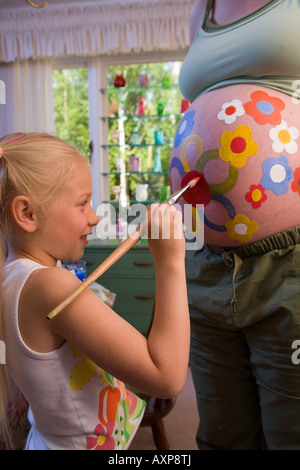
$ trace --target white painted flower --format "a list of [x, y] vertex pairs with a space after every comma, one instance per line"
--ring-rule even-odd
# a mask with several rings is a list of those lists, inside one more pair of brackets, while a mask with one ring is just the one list
[[220, 120], [224, 120], [226, 124], [230, 124], [234, 122], [238, 116], [242, 116], [245, 112], [241, 101], [237, 99], [233, 99], [231, 102], [227, 102], [222, 105], [222, 110], [218, 113], [217, 118]]
[[299, 136], [299, 130], [295, 127], [288, 127], [286, 122], [282, 121], [279, 125], [273, 128], [269, 132], [269, 136], [273, 141], [272, 145], [272, 149], [276, 152], [280, 153], [284, 150], [290, 154], [293, 154], [297, 152], [298, 146], [295, 141]]

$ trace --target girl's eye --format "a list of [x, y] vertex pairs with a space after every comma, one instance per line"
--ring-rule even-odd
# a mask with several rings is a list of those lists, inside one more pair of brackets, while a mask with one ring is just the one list
[[85, 200], [82, 204], [81, 202], [81, 206], [85, 206], [88, 202], [88, 200]]

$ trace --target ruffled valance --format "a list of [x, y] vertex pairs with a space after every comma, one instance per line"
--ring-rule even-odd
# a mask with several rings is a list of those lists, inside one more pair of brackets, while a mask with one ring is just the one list
[[189, 19], [190, 11], [193, 0], [136, 0], [84, 1], [80, 4], [73, 3], [67, 6], [51, 6], [51, 0], [49, 5], [42, 9], [35, 9], [29, 6], [16, 9], [0, 9], [0, 62], [8, 62], [18, 60], [75, 56], [91, 56], [109, 54], [152, 51], [174, 51], [187, 48], [189, 44]]

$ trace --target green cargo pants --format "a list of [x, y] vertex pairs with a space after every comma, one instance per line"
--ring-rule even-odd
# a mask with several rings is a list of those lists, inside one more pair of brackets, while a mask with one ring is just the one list
[[199, 251], [186, 251], [187, 281], [191, 323], [191, 350], [190, 363], [196, 392], [200, 423], [197, 435], [197, 441], [199, 449], [300, 449], [300, 365], [296, 348], [298, 339], [300, 344], [300, 226], [251, 244], [233, 249], [206, 245]]

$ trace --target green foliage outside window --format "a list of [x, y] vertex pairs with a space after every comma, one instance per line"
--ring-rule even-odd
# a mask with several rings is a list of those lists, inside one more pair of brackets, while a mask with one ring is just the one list
[[89, 156], [90, 152], [89, 147], [90, 138], [89, 137], [89, 110], [87, 68], [77, 68], [73, 69], [53, 70], [53, 77], [54, 107], [55, 131], [56, 135], [66, 141], [76, 146], [84, 155]]

